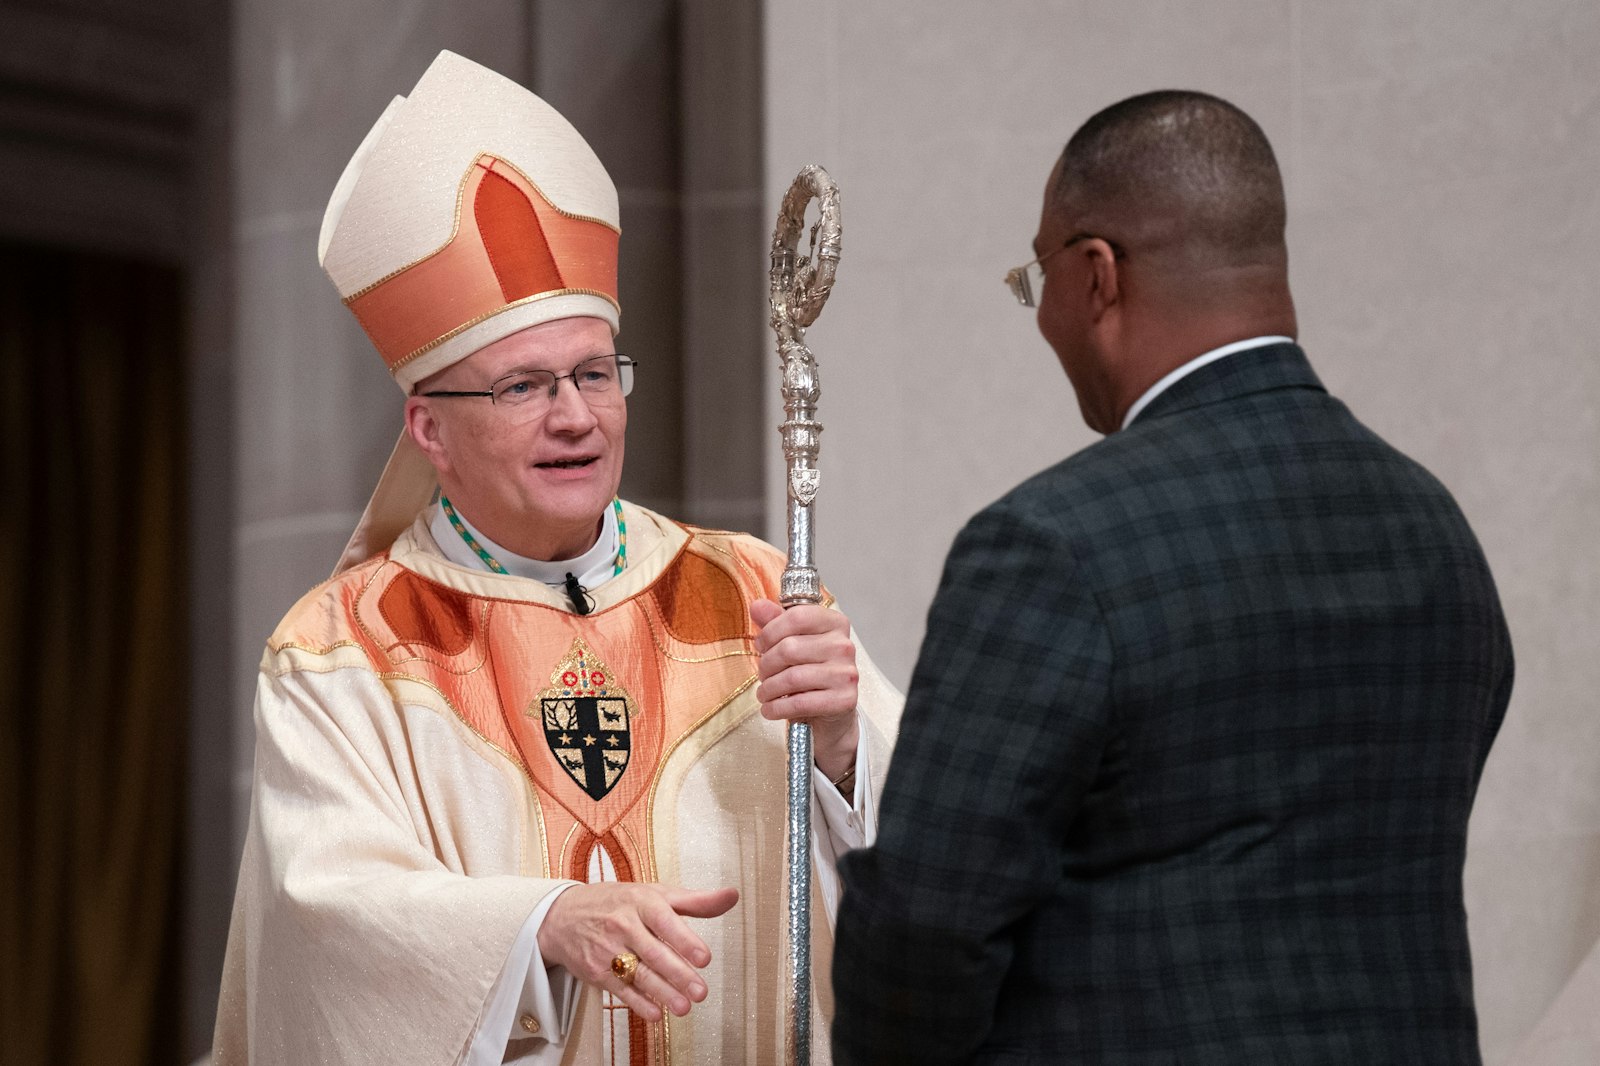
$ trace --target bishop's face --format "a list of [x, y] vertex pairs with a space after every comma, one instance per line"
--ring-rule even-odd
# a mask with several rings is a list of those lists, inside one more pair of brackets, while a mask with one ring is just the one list
[[[493, 540], [522, 555], [547, 560], [572, 559], [593, 545], [606, 507], [617, 492], [622, 471], [627, 410], [620, 393], [611, 401], [577, 389], [570, 378], [558, 381], [555, 394], [545, 412], [529, 419], [487, 398], [413, 398], [409, 404], [427, 406], [420, 421], [433, 443], [420, 442], [438, 471], [444, 491], [465, 516]], [[417, 391], [476, 391], [520, 370], [547, 370], [564, 376], [585, 359], [615, 351], [610, 326], [598, 318], [578, 317], [538, 324], [488, 345], [435, 376]]]

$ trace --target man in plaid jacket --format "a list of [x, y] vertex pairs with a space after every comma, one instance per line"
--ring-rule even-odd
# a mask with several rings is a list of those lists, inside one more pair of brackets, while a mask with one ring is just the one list
[[1468, 524], [1441, 483], [1375, 435], [1324, 390], [1293, 337], [1281, 180], [1265, 135], [1241, 110], [1203, 93], [1164, 92], [1135, 97], [1098, 113], [1070, 140], [1047, 185], [1034, 261], [1008, 279], [1064, 365], [1086, 422], [1108, 438], [1030, 479], [972, 519], [953, 544], [915, 671], [873, 847], [846, 857], [835, 961], [834, 1061], [844, 1064], [1477, 1064], [1479, 1060], [1462, 880], [1469, 808], [1512, 685], [1512, 651], [1491, 574]]

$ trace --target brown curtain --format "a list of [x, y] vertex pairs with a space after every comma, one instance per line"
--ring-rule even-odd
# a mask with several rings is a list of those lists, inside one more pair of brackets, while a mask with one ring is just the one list
[[0, 244], [0, 700], [0, 1062], [6, 1066], [176, 1063], [178, 1054], [180, 900], [186, 720], [184, 366], [180, 274], [170, 267], [42, 248]]

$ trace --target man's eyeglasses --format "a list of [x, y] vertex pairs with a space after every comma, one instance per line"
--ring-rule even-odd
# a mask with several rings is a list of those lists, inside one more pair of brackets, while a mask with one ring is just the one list
[[494, 404], [520, 420], [536, 419], [548, 411], [562, 380], [569, 379], [590, 406], [605, 406], [619, 402], [632, 391], [636, 361], [622, 354], [606, 354], [583, 360], [568, 374], [558, 374], [549, 370], [525, 370], [508, 374], [492, 382], [487, 390], [471, 391], [432, 391], [420, 394], [427, 397], [489, 397]]
[[[1086, 239], [1106, 239], [1087, 232], [1078, 232], [1058, 247], [1021, 266], [1012, 269], [1004, 276], [1006, 284], [1020, 305], [1031, 308], [1037, 306], [1037, 297], [1042, 291], [1044, 280], [1043, 262], [1076, 243]], [[1122, 249], [1114, 242], [1106, 240], [1116, 257], [1121, 258], [1123, 254]]]

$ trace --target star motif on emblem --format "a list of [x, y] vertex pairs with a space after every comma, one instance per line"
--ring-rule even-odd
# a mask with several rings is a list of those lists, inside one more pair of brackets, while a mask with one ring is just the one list
[[597, 739], [594, 735], [585, 735], [583, 738], [585, 746], [592, 746], [596, 743]]
[[564, 746], [570, 746], [571, 742], [571, 736], [567, 733], [562, 733], [559, 738], [560, 744]]

